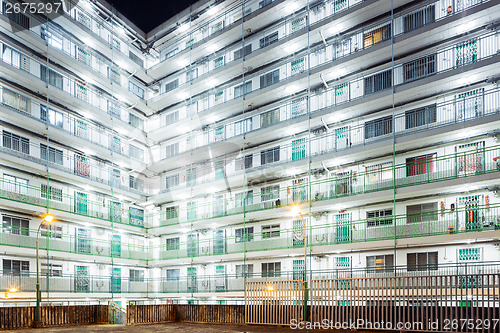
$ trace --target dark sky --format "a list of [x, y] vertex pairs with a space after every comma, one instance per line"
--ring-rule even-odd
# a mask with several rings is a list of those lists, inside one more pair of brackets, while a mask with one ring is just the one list
[[196, 2], [195, 0], [139, 0], [141, 1], [133, 0], [108, 0], [113, 6], [146, 33], [147, 33], [186, 8], [188, 8], [190, 4]]

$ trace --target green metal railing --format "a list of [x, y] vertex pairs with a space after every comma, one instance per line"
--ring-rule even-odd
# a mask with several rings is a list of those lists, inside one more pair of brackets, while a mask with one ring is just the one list
[[[146, 294], [151, 295], [165, 293], [203, 293], [244, 292], [244, 281], [255, 281], [292, 280], [297, 275], [297, 271], [277, 271], [271, 276], [264, 273], [245, 274], [245, 276], [232, 274], [193, 274], [189, 276], [170, 278], [154, 278], [138, 280], [115, 276], [84, 276], [80, 275], [42, 276], [40, 281], [42, 290], [46, 290], [48, 279], [51, 293], [102, 294], [112, 293], [117, 294]], [[324, 279], [386, 277], [450, 275], [483, 274], [494, 274], [500, 272], [500, 262], [468, 262], [466, 263], [440, 264], [415, 266], [397, 266], [380, 268], [358, 268], [346, 267], [337, 269], [319, 270], [313, 270], [307, 278], [316, 279]], [[14, 274], [8, 271], [0, 271], [0, 285], [8, 287], [15, 287], [23, 293], [35, 293], [36, 274]]]

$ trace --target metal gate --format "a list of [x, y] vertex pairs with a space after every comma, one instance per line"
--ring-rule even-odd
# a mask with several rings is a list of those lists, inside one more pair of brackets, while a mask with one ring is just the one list
[[300, 280], [291, 280], [287, 281], [254, 281], [246, 282], [245, 287], [245, 323], [250, 324], [279, 325], [290, 325], [293, 319], [298, 322], [302, 321], [303, 309], [304, 283]]
[[[371, 329], [407, 331], [485, 332], [500, 332], [499, 288], [500, 274], [473, 274], [468, 275], [389, 277], [346, 279], [312, 280], [311, 287], [311, 321], [323, 323], [322, 328], [339, 329]], [[464, 279], [477, 282], [472, 285], [462, 283]]]

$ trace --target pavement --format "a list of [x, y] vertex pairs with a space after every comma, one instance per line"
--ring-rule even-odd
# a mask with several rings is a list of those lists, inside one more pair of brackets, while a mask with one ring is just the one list
[[153, 324], [132, 326], [112, 325], [75, 326], [66, 327], [34, 329], [12, 330], [0, 331], [2, 333], [20, 332], [25, 333], [58, 333], [62, 332], [75, 333], [104, 333], [108, 332], [139, 333], [166, 333], [170, 332], [205, 333], [214, 333], [218, 332], [233, 333], [255, 333], [259, 332], [272, 333], [289, 333], [294, 332], [288, 328], [279, 327], [249, 326], [205, 324], [177, 323], [166, 323], [164, 324]]
[[[152, 324], [132, 326], [114, 325], [104, 325], [78, 326], [51, 328], [33, 329], [11, 330], [0, 331], [0, 333], [10, 333], [14, 332], [29, 333], [53, 333], [57, 332], [80, 333], [105, 333], [109, 332], [137, 333], [167, 333], [171, 332], [202, 333], [214, 333], [218, 332], [229, 333], [256, 333], [260, 332], [267, 333], [274, 333], [311, 332], [335, 332], [342, 333], [353, 332], [349, 330], [293, 330], [287, 327], [273, 326], [226, 325], [208, 324], [178, 323], [166, 323], [164, 324]], [[373, 333], [373, 332], [358, 330], [357, 333]], [[388, 333], [389, 331], [378, 330], [377, 333]]]

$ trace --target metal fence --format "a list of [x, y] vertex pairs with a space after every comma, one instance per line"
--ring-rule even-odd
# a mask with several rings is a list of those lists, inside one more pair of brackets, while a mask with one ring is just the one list
[[245, 323], [250, 324], [281, 325], [289, 325], [293, 319], [301, 319], [303, 312], [304, 282], [299, 280], [290, 280], [288, 281], [257, 281], [247, 282], [245, 286]]

